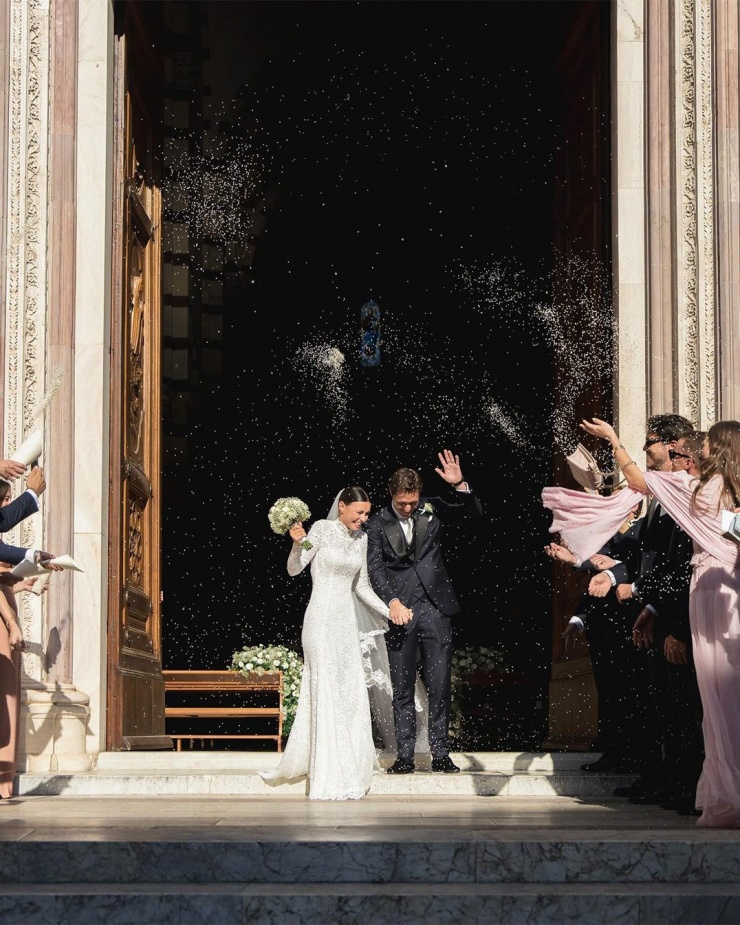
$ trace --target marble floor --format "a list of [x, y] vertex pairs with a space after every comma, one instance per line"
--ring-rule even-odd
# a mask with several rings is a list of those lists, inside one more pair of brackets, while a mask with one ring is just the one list
[[360, 801], [320, 802], [293, 795], [280, 797], [197, 795], [189, 796], [20, 796], [0, 801], [0, 841], [64, 840], [149, 841], [176, 839], [200, 840], [277, 840], [448, 841], [452, 838], [476, 839], [551, 838], [556, 834], [571, 839], [600, 837], [633, 838], [641, 832], [667, 840], [740, 841], [740, 831], [697, 829], [696, 819], [652, 806], [636, 806], [623, 799], [589, 799], [569, 797], [462, 797], [370, 795]]

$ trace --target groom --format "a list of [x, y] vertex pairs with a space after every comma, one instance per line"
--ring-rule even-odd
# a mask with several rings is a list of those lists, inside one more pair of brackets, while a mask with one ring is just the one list
[[[458, 457], [446, 450], [438, 455], [441, 466], [434, 470], [455, 492], [453, 501], [437, 497], [421, 497], [422, 481], [416, 470], [404, 467], [394, 470], [389, 479], [390, 504], [370, 518], [367, 525], [368, 545], [368, 568], [371, 584], [381, 599], [389, 605], [391, 626], [386, 637], [393, 692], [393, 705], [398, 757], [387, 773], [404, 774], [413, 772], [416, 731], [414, 696], [418, 651], [421, 655], [422, 675], [429, 697], [429, 736], [433, 772], [454, 773], [460, 770], [450, 759], [448, 738], [452, 649], [452, 617], [461, 610], [445, 566], [441, 549], [443, 522], [482, 515], [482, 506], [462, 476]], [[405, 608], [412, 610], [411, 618]]]

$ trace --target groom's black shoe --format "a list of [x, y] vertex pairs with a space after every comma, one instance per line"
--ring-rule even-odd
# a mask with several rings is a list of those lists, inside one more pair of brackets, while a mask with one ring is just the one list
[[413, 760], [409, 760], [398, 758], [387, 770], [387, 774], [405, 774], [414, 773], [415, 767]]
[[438, 758], [432, 757], [431, 768], [432, 772], [453, 773], [459, 773], [460, 769], [450, 758], [448, 755]]

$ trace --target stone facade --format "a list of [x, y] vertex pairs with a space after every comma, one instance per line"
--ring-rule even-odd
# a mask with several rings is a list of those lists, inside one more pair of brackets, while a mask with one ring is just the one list
[[[37, 771], [86, 768], [106, 746], [107, 559], [110, 379], [111, 237], [114, 33], [112, 0], [5, 0], [0, 17], [7, 54], [0, 63], [0, 188], [2, 224], [0, 231], [0, 354], [3, 360], [3, 453], [6, 457], [35, 424], [33, 412], [59, 367], [64, 371], [61, 389], [44, 418], [44, 464], [50, 480], [40, 516], [31, 518], [9, 537], [11, 542], [72, 553], [85, 572], [55, 580], [54, 594], [23, 598], [22, 621], [30, 645], [24, 660], [26, 762]], [[740, 417], [740, 245], [738, 101], [738, 0], [612, 0], [611, 67], [613, 129], [612, 222], [619, 361], [616, 382], [616, 416], [621, 434], [629, 445], [640, 445], [647, 413], [677, 410], [704, 427], [721, 417]]]

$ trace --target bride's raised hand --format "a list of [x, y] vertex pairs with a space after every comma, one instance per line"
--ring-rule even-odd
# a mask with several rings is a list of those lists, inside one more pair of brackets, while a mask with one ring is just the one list
[[300, 522], [293, 525], [289, 530], [289, 534], [295, 545], [296, 544], [301, 544], [307, 535], [306, 531]]
[[617, 435], [611, 424], [593, 416], [592, 420], [583, 419], [579, 426], [580, 429], [591, 435], [611, 442], [618, 441]]

